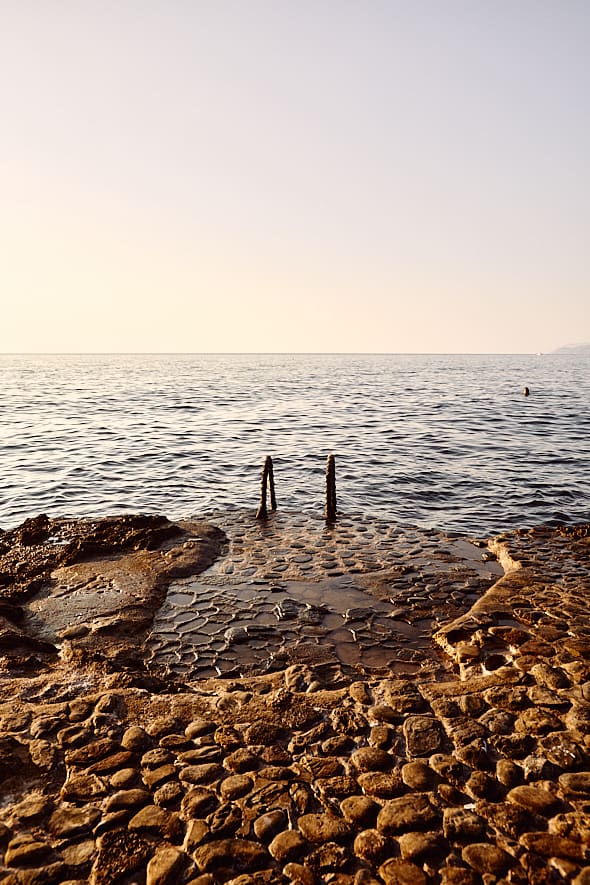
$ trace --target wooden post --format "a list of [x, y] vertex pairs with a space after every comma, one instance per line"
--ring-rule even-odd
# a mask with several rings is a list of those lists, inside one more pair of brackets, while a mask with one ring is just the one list
[[328, 521], [335, 521], [337, 511], [336, 500], [335, 464], [335, 459], [333, 453], [327, 457], [326, 472], [326, 495], [325, 518]]
[[267, 456], [263, 465], [261, 481], [261, 490], [260, 503], [256, 515], [256, 519], [264, 519], [268, 517], [267, 506], [267, 485], [270, 484], [270, 510], [274, 512], [277, 508], [274, 483], [273, 465], [271, 457]]

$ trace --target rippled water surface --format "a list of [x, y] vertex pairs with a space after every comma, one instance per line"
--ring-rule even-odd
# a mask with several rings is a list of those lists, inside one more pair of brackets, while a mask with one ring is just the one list
[[[131, 511], [160, 512], [175, 518], [230, 507], [257, 506], [260, 467], [266, 453], [273, 456], [279, 507], [323, 511], [325, 455], [336, 454], [339, 509], [348, 512], [367, 512], [425, 526], [489, 535], [516, 526], [590, 519], [590, 358], [577, 356], [345, 355], [174, 355], [0, 356], [0, 526], [7, 528], [34, 514], [89, 516]], [[527, 399], [521, 394], [524, 384], [532, 391]]]

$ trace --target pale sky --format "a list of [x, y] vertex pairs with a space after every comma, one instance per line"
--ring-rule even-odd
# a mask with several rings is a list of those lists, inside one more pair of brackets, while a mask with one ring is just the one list
[[590, 340], [590, 54], [590, 2], [583, 0], [187, 0], [0, 0], [0, 352], [199, 352], [226, 351], [535, 352]]

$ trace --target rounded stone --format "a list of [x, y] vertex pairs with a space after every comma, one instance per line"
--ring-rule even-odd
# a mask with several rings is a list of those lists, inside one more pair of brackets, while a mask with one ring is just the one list
[[233, 801], [246, 795], [251, 791], [253, 784], [252, 778], [246, 775], [238, 774], [226, 778], [220, 783], [219, 790], [220, 794], [223, 799]]
[[354, 825], [359, 826], [371, 826], [375, 823], [380, 806], [367, 796], [355, 796], [344, 798], [340, 804], [340, 809], [345, 820]]
[[380, 866], [378, 872], [385, 885], [426, 885], [426, 876], [420, 867], [408, 861], [403, 860], [399, 858], [393, 858], [388, 860]]
[[590, 796], [590, 771], [579, 772], [562, 774], [559, 778], [559, 784], [566, 795], [574, 798]]
[[427, 790], [432, 786], [435, 779], [435, 775], [431, 768], [424, 762], [420, 761], [413, 761], [402, 766], [401, 771], [401, 776], [405, 785], [415, 790]]
[[377, 829], [386, 835], [390, 835], [414, 829], [426, 829], [440, 822], [441, 814], [429, 801], [428, 794], [422, 793], [414, 793], [391, 800], [383, 806], [377, 817]]
[[518, 805], [528, 811], [533, 813], [545, 815], [550, 814], [559, 806], [559, 799], [552, 793], [540, 787], [525, 785], [515, 787], [509, 791], [506, 798], [510, 802]]
[[149, 737], [146, 731], [142, 728], [138, 726], [132, 726], [127, 728], [121, 739], [121, 746], [130, 751], [140, 751], [145, 749], [149, 743]]
[[182, 852], [171, 847], [165, 847], [158, 850], [150, 860], [147, 866], [146, 875], [146, 885], [176, 885], [181, 879], [181, 874], [183, 869], [189, 860], [188, 856]]
[[313, 843], [338, 842], [347, 838], [350, 834], [350, 825], [344, 820], [328, 812], [323, 814], [317, 814], [313, 813], [302, 815], [298, 821], [298, 826], [304, 838], [308, 841]]
[[286, 814], [281, 810], [277, 809], [268, 812], [255, 820], [253, 826], [254, 832], [258, 839], [263, 842], [267, 842], [273, 839], [275, 835], [282, 830], [286, 822]]
[[387, 854], [391, 847], [390, 840], [376, 829], [369, 829], [359, 832], [355, 838], [353, 846], [354, 853], [357, 857], [366, 862], [373, 863], [380, 862]]
[[511, 857], [499, 847], [486, 843], [473, 843], [462, 848], [462, 859], [477, 872], [481, 874], [491, 874], [497, 876], [501, 876], [505, 873], [512, 861]]
[[362, 747], [351, 754], [350, 761], [353, 768], [359, 772], [386, 771], [390, 769], [392, 765], [392, 758], [386, 751], [376, 747]]
[[398, 841], [401, 855], [404, 860], [416, 860], [422, 862], [429, 860], [434, 861], [445, 848], [446, 844], [441, 834], [434, 832], [408, 832], [399, 836]]
[[186, 737], [192, 740], [198, 737], [200, 737], [213, 731], [216, 727], [215, 722], [205, 718], [199, 718], [192, 721], [185, 729], [185, 733]]
[[277, 862], [282, 863], [299, 860], [305, 854], [307, 847], [307, 843], [300, 833], [294, 830], [286, 830], [276, 835], [269, 845], [268, 850], [271, 855]]

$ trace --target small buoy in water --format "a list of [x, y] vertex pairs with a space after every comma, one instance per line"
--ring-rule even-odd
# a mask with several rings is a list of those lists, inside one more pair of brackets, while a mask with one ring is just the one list
[[523, 389], [523, 396], [528, 397], [530, 392], [528, 387], [526, 385]]

